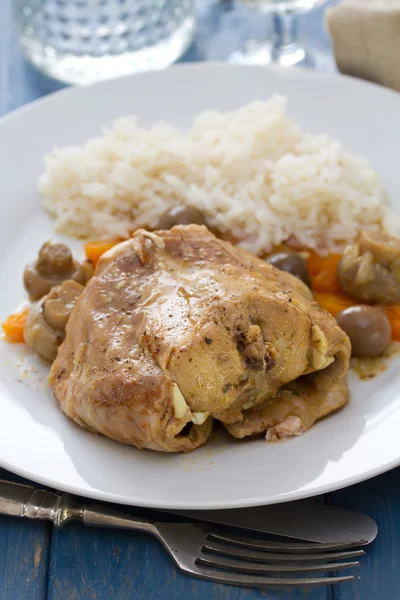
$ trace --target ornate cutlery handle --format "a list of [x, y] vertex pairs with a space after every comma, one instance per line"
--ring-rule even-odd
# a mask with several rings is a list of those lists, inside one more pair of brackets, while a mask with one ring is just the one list
[[35, 519], [44, 519], [52, 521], [55, 526], [59, 527], [70, 520], [82, 518], [82, 508], [77, 505], [74, 498], [67, 494], [58, 494], [26, 485], [9, 482], [0, 480], [0, 514]]
[[0, 480], [0, 514], [19, 517], [25, 517], [33, 519], [50, 520], [56, 527], [60, 527], [72, 520], [78, 520], [89, 526], [95, 526], [119, 528], [144, 531], [156, 535], [158, 530], [152, 523], [140, 517], [132, 517], [100, 505], [83, 505], [78, 503], [74, 496], [67, 494], [58, 494], [26, 485]]

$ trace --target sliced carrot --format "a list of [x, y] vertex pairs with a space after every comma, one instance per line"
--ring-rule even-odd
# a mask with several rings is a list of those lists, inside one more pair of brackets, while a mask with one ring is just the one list
[[20, 312], [10, 315], [3, 323], [2, 325], [7, 341], [13, 343], [20, 343], [24, 341], [24, 330], [27, 320], [29, 309], [26, 309]]
[[392, 340], [400, 342], [400, 320], [394, 320], [390, 318], [389, 319], [391, 325], [392, 333]]
[[341, 254], [332, 254], [322, 259], [320, 263], [318, 272], [311, 273], [312, 285], [312, 289], [317, 292], [330, 293], [340, 293], [341, 289], [337, 276], [337, 270], [339, 262], [341, 258]]
[[394, 305], [385, 307], [385, 311], [391, 325], [392, 333], [392, 339], [396, 341], [400, 341], [400, 305]]
[[316, 275], [321, 271], [324, 260], [324, 258], [319, 255], [315, 250], [308, 250], [306, 251], [310, 254], [309, 255], [307, 259], [307, 267], [309, 272], [311, 276], [315, 276]]
[[357, 301], [342, 294], [338, 293], [324, 293], [318, 292], [314, 294], [314, 296], [317, 303], [331, 314], [335, 316], [340, 312], [346, 308], [357, 305], [358, 303]]
[[86, 258], [91, 261], [94, 267], [96, 266], [98, 261], [103, 254], [109, 250], [122, 241], [120, 238], [115, 240], [103, 241], [95, 241], [87, 243], [84, 248], [85, 252]]
[[385, 311], [390, 321], [391, 320], [396, 320], [400, 321], [400, 305], [391, 305], [385, 307]]

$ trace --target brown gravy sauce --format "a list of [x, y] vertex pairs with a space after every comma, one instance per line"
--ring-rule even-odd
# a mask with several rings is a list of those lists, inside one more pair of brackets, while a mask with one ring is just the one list
[[361, 358], [353, 357], [351, 360], [351, 368], [361, 380], [368, 380], [372, 379], [388, 369], [390, 359], [400, 354], [400, 342], [392, 342], [386, 351], [380, 357], [366, 358], [367, 357]]

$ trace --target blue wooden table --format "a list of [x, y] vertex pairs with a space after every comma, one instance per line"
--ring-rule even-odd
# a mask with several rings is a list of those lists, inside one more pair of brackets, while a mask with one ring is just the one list
[[[134, 535], [123, 532], [89, 529], [74, 524], [59, 532], [46, 523], [0, 517], [0, 600], [129, 600], [281, 600], [400, 600], [400, 470], [395, 470], [365, 483], [324, 496], [324, 502], [365, 512], [377, 521], [380, 533], [374, 545], [370, 547], [355, 580], [332, 588], [287, 592], [249, 590], [211, 584], [183, 576], [174, 567], [157, 541], [140, 534]], [[222, 59], [251, 34], [262, 36], [268, 24], [231, 8], [229, 1], [220, 3], [215, 0], [200, 0], [201, 14], [200, 28], [196, 43], [185, 56], [184, 60]], [[57, 89], [57, 85], [36, 73], [25, 64], [19, 52], [12, 22], [11, 0], [0, 0], [0, 116], [23, 104]], [[318, 40], [320, 44], [330, 47], [322, 26], [322, 11], [317, 11], [302, 20], [303, 33]], [[0, 477], [17, 480], [13, 475], [0, 469]]]

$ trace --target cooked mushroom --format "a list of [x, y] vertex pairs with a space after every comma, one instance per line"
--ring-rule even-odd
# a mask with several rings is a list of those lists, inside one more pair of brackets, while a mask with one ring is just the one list
[[84, 285], [93, 276], [93, 266], [87, 261], [80, 263], [74, 259], [69, 248], [65, 244], [48, 242], [40, 249], [38, 258], [35, 262], [28, 265], [24, 272], [24, 285], [32, 301], [39, 300], [45, 295], [55, 286], [60, 285], [63, 281], [72, 280]]
[[43, 314], [48, 324], [55, 329], [63, 333], [65, 332], [66, 325], [77, 300], [84, 288], [83, 286], [75, 281], [70, 280], [63, 282], [63, 284], [52, 289], [50, 293], [46, 296], [43, 307]]
[[343, 329], [350, 339], [352, 350], [352, 355], [359, 357], [371, 357], [378, 356], [384, 352], [388, 347], [391, 341], [392, 332], [390, 324], [383, 310], [369, 306], [361, 305], [347, 308], [340, 312], [336, 317], [338, 325]]
[[157, 225], [156, 229], [165, 230], [171, 229], [174, 225], [187, 225], [192, 224], [205, 225], [205, 219], [202, 213], [196, 207], [181, 205], [183, 206], [177, 206], [170, 208], [161, 216]]
[[307, 267], [306, 260], [300, 254], [287, 252], [280, 252], [270, 255], [266, 260], [268, 263], [283, 271], [288, 272], [295, 276], [309, 287], [311, 286], [310, 278]]
[[28, 317], [24, 332], [24, 338], [27, 344], [37, 351], [36, 352], [46, 360], [50, 362], [54, 361], [57, 355], [58, 347], [64, 339], [66, 325], [78, 298], [84, 289], [84, 286], [74, 281], [68, 280], [57, 286], [52, 289], [47, 296], [43, 297], [39, 303], [31, 307]]
[[362, 232], [356, 244], [346, 247], [338, 267], [338, 279], [343, 290], [357, 299], [367, 303], [384, 304], [394, 304], [400, 302], [400, 240], [385, 234]]
[[24, 332], [24, 336], [25, 342], [47, 361], [53, 362], [57, 355], [58, 347], [63, 341], [64, 335], [60, 332], [52, 328], [47, 322], [44, 316], [44, 298], [37, 304], [32, 306], [30, 310]]

